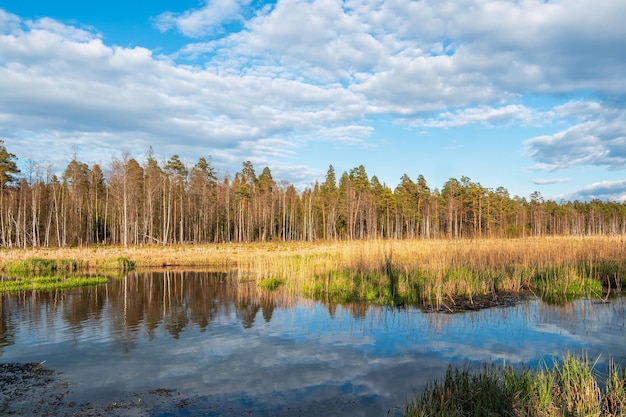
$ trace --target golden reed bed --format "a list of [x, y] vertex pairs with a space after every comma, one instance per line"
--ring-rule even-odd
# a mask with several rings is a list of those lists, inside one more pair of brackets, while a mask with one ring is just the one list
[[522, 239], [425, 240], [391, 240], [345, 241], [307, 243], [303, 242], [154, 246], [101, 246], [66, 248], [0, 249], [0, 267], [8, 263], [33, 258], [56, 259], [73, 259], [88, 267], [95, 267], [112, 258], [124, 257], [134, 262], [137, 268], [157, 268], [165, 266], [231, 268], [261, 271], [296, 266], [298, 271], [325, 269], [351, 269], [359, 271], [376, 270], [389, 265], [401, 271], [409, 271], [417, 269], [435, 271], [457, 266], [473, 269], [498, 269], [506, 267], [559, 266], [581, 261], [594, 262], [606, 260], [626, 260], [626, 236], [526, 238]]

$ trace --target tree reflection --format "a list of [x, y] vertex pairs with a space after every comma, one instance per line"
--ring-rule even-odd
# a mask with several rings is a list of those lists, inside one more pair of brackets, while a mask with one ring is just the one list
[[4, 297], [0, 301], [0, 356], [2, 356], [4, 346], [5, 347], [14, 344], [16, 329], [16, 321], [14, 317], [15, 313], [13, 306], [15, 304], [14, 300]]
[[[16, 331], [16, 323], [29, 323], [44, 332], [54, 328], [53, 321], [61, 317], [71, 338], [77, 342], [86, 329], [109, 332], [111, 338], [122, 352], [131, 352], [136, 348], [138, 339], [143, 333], [152, 341], [160, 330], [174, 338], [179, 338], [186, 328], [194, 326], [204, 331], [219, 317], [232, 317], [240, 321], [244, 329], [253, 328], [260, 310], [265, 323], [270, 323], [276, 308], [285, 308], [298, 302], [295, 298], [280, 289], [273, 291], [261, 288], [252, 280], [241, 280], [237, 273], [219, 272], [166, 270], [155, 272], [133, 272], [122, 278], [114, 278], [107, 285], [52, 292], [31, 292], [14, 295], [0, 295], [0, 348], [13, 344]], [[367, 306], [362, 304], [346, 306], [355, 318], [363, 318], [367, 313]], [[332, 318], [338, 306], [330, 303], [327, 307]]]

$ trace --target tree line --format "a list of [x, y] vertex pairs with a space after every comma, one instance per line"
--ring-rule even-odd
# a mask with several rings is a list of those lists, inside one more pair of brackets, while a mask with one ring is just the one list
[[258, 175], [251, 161], [246, 161], [234, 176], [218, 176], [209, 158], [201, 157], [194, 166], [187, 166], [177, 154], [159, 164], [150, 148], [142, 164], [124, 152], [105, 167], [95, 164], [90, 166], [74, 157], [58, 178], [53, 169], [29, 160], [26, 173], [19, 172], [15, 155], [9, 152], [0, 139], [0, 245], [5, 248], [52, 246], [162, 244], [274, 241], [304, 241], [327, 240], [506, 237], [572, 235], [622, 234], [626, 232], [626, 205], [618, 202], [593, 200], [588, 202], [544, 200], [536, 191], [528, 199], [510, 195], [506, 188], [489, 189], [467, 177], [449, 179], [440, 189], [430, 187], [422, 174], [413, 179], [405, 174], [394, 189], [368, 175], [363, 165], [337, 175], [331, 164], [324, 179], [302, 190], [287, 182], [274, 180], [270, 168], [264, 167]]

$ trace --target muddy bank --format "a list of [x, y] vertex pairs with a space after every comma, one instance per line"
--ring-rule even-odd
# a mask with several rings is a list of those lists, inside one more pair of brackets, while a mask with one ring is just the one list
[[138, 417], [158, 415], [172, 415], [171, 411], [181, 410], [189, 405], [189, 401], [173, 390], [165, 389], [157, 389], [146, 392], [132, 393], [122, 400], [104, 404], [79, 403], [66, 400], [75, 383], [66, 380], [60, 372], [49, 368], [42, 363], [0, 363], [0, 415], [15, 416], [49, 417], [64, 416], [110, 417]]
[[444, 300], [438, 305], [426, 305], [421, 310], [428, 313], [438, 312], [439, 313], [448, 313], [452, 314], [470, 311], [476, 311], [500, 307], [512, 307], [529, 298], [532, 294], [524, 293], [500, 293], [495, 295], [480, 295], [470, 298], [464, 297], [456, 299], [451, 298]]

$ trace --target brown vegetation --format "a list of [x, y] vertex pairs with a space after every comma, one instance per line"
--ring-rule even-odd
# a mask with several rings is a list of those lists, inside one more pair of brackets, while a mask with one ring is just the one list
[[622, 236], [598, 236], [594, 237], [564, 237], [509, 239], [437, 240], [377, 240], [309, 243], [305, 242], [156, 246], [113, 246], [45, 249], [20, 249], [4, 250], [0, 267], [5, 270], [18, 261], [30, 258], [71, 259], [83, 267], [93, 269], [110, 264], [110, 259], [129, 259], [137, 268], [172, 267], [198, 267], [237, 271], [241, 280], [256, 280], [263, 287], [316, 297], [336, 297], [334, 301], [363, 300], [378, 303], [421, 303], [439, 306], [453, 303], [460, 297], [472, 303], [475, 298], [506, 292], [534, 291], [550, 297], [589, 296], [602, 297], [607, 290], [620, 291], [626, 270], [626, 247]]

